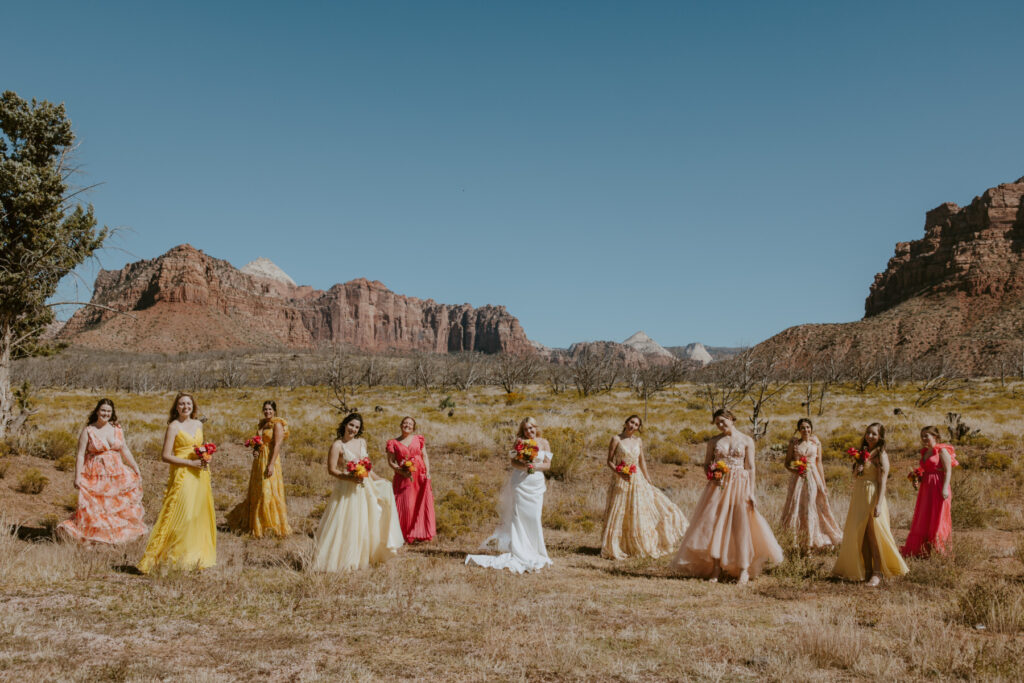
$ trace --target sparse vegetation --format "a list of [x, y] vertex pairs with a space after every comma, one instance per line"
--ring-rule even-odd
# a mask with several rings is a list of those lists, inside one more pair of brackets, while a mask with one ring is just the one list
[[50, 480], [35, 467], [24, 472], [19, 479], [16, 490], [20, 492], [34, 495], [42, 493]]

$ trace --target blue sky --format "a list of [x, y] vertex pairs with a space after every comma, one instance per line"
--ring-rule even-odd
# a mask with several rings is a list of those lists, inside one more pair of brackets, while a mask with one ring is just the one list
[[[603, 2], [417, 2], [364, 3], [16, 3], [1, 9], [0, 86], [26, 97], [65, 102], [80, 142], [81, 184], [104, 183], [87, 196], [104, 224], [130, 227], [101, 256], [102, 267], [115, 268], [186, 242], [239, 266], [261, 255], [270, 258], [300, 283], [322, 288], [357, 277], [380, 280], [395, 292], [450, 303], [503, 304], [520, 319], [529, 337], [553, 347], [591, 339], [621, 340], [641, 328], [661, 343], [753, 344], [795, 323], [858, 320], [873, 276], [884, 268], [896, 242], [921, 237], [925, 211], [947, 200], [965, 204], [988, 187], [1024, 176], [1021, 3]], [[96, 268], [82, 270], [87, 296]], [[70, 281], [60, 296], [75, 296]]]

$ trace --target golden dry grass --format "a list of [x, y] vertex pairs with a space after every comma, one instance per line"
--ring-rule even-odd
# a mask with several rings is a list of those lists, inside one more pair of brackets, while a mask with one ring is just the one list
[[[957, 526], [955, 556], [911, 562], [911, 575], [875, 590], [830, 579], [831, 553], [804, 555], [789, 544], [786, 563], [746, 587], [680, 579], [666, 573], [666, 559], [611, 562], [597, 556], [608, 472], [602, 468], [607, 442], [627, 414], [644, 410], [625, 390], [582, 399], [533, 386], [511, 407], [494, 387], [455, 393], [380, 387], [357, 395], [378, 469], [384, 439], [393, 436], [401, 415], [415, 414], [431, 455], [440, 533], [434, 543], [408, 548], [385, 566], [339, 575], [304, 572], [322, 502], [332, 487], [322, 464], [337, 420], [320, 388], [238, 389], [197, 392], [209, 439], [222, 445], [213, 475], [219, 517], [244, 494], [249, 464], [241, 442], [255, 424], [263, 398], [274, 398], [292, 427], [284, 468], [295, 535], [283, 540], [218, 535], [218, 566], [205, 571], [144, 578], [129, 571], [143, 548], [87, 549], [48, 541], [47, 528], [67, 514], [72, 474], [29, 452], [1, 457], [0, 514], [19, 533], [0, 535], [0, 677], [11, 680], [380, 680], [753, 680], [958, 679], [1017, 680], [1023, 660], [1022, 629], [1024, 497], [1019, 417], [1024, 401], [989, 384], [978, 383], [945, 402], [892, 423], [892, 409], [913, 406], [906, 393], [837, 391], [815, 423], [822, 440], [841, 439], [873, 419], [888, 423], [894, 460], [890, 503], [898, 541], [906, 535], [914, 493], [903, 477], [909, 468], [919, 425], [943, 422], [946, 406], [954, 407], [991, 445], [958, 447], [969, 466], [954, 474]], [[544, 516], [554, 568], [522, 577], [462, 565], [462, 559], [493, 529], [495, 496], [507, 472], [502, 454], [519, 418], [533, 414], [579, 461], [559, 479], [550, 479]], [[678, 386], [651, 399], [645, 433], [654, 479], [688, 514], [704, 483], [698, 467], [704, 446], [690, 442], [710, 426], [692, 387]], [[167, 470], [157, 456], [171, 393], [113, 395], [131, 446], [144, 470], [147, 522], [156, 518]], [[759, 452], [759, 503], [769, 521], [777, 521], [787, 485], [780, 449], [801, 411], [795, 390], [774, 405], [768, 436]], [[84, 391], [45, 392], [38, 398], [48, 457], [59, 449], [61, 429], [74, 435], [97, 397]], [[826, 465], [835, 515], [845, 518], [850, 480], [845, 464], [829, 460]], [[39, 495], [15, 492], [21, 474], [33, 468], [43, 471], [51, 482]], [[1011, 458], [1005, 469], [986, 469], [983, 454], [997, 449]], [[456, 404], [452, 418], [437, 406], [450, 393]]]

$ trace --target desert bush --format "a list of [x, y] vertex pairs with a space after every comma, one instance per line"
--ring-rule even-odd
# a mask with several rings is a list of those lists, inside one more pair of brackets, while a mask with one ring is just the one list
[[832, 431], [832, 432], [823, 444], [823, 459], [846, 459], [845, 453], [850, 448], [855, 448], [859, 447], [864, 433], [859, 429], [849, 425], [844, 425]]
[[823, 556], [810, 553], [805, 549], [801, 547], [793, 531], [789, 529], [775, 529], [776, 538], [784, 552], [784, 561], [779, 564], [764, 571], [775, 578], [803, 581], [810, 579], [825, 580], [830, 574], [830, 570], [835, 558], [831, 556]]
[[71, 471], [75, 469], [77, 457], [71, 453], [60, 457], [55, 461], [54, 466], [57, 470], [64, 472]]
[[73, 492], [67, 496], [63, 499], [61, 504], [63, 508], [69, 511], [75, 511], [78, 506], [78, 496], [77, 492]]
[[29, 454], [34, 456], [52, 460], [59, 460], [62, 456], [76, 453], [78, 441], [76, 437], [68, 431], [61, 429], [53, 429], [40, 432], [30, 443]]
[[517, 404], [521, 402], [525, 399], [524, 395], [518, 392], [513, 392], [504, 393], [503, 398], [505, 405], [509, 406]]
[[435, 507], [436, 513], [436, 528], [439, 536], [455, 538], [467, 533], [475, 531], [486, 521], [495, 517], [495, 506], [497, 499], [497, 491], [486, 490], [476, 482], [466, 482], [459, 491], [449, 490], [442, 496]]
[[16, 487], [16, 491], [29, 494], [37, 494], [41, 493], [49, 482], [49, 479], [45, 476], [36, 468], [31, 468], [22, 474]]
[[1021, 584], [1003, 579], [992, 581], [981, 581], [973, 583], [959, 594], [956, 609], [953, 615], [955, 620], [965, 625], [975, 627], [982, 624], [986, 629], [1000, 633], [1014, 634], [1024, 630], [1024, 588]]
[[966, 572], [980, 565], [986, 558], [986, 551], [978, 541], [965, 537], [954, 537], [949, 552], [945, 554], [936, 552], [927, 557], [917, 558], [906, 558], [910, 571], [904, 578], [909, 582], [938, 588], [955, 588], [962, 585]]
[[55, 514], [51, 513], [43, 517], [40, 522], [42, 527], [52, 536], [55, 532], [61, 520]]
[[679, 431], [679, 438], [684, 442], [692, 445], [704, 443], [708, 441], [719, 434], [718, 430], [713, 430], [709, 429], [705, 430], [697, 431], [689, 427], [685, 427]]
[[951, 485], [952, 492], [951, 513], [954, 527], [959, 529], [982, 528], [988, 526], [997, 513], [985, 503], [987, 498], [982, 481], [975, 475], [966, 472], [958, 476], [954, 476]]
[[492, 443], [482, 438], [468, 438], [463, 435], [461, 435], [452, 440], [442, 444], [442, 448], [449, 450], [454, 455], [480, 462], [486, 460], [495, 454], [500, 453], [501, 449], [497, 447]]
[[563, 480], [570, 478], [580, 465], [586, 460], [585, 441], [583, 433], [571, 427], [554, 427], [545, 430], [544, 435], [549, 441], [553, 455], [548, 475], [554, 479]]
[[987, 470], [1006, 471], [1014, 464], [1014, 460], [1012, 456], [1001, 452], [986, 451], [976, 458], [971, 460], [971, 467], [977, 467], [978, 469]]
[[592, 509], [589, 498], [581, 494], [571, 498], [560, 499], [555, 505], [544, 506], [543, 515], [543, 525], [547, 527], [560, 530], [584, 532], [591, 532], [603, 522], [603, 515], [599, 512]]

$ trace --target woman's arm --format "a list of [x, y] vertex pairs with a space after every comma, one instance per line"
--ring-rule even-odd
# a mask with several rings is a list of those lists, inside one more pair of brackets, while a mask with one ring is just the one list
[[714, 437], [708, 441], [706, 447], [706, 451], [704, 463], [704, 468], [705, 472], [710, 468], [713, 461], [714, 451], [714, 445], [719, 437]]
[[951, 483], [952, 463], [951, 456], [947, 449], [940, 449], [940, 460], [944, 470], [944, 479], [942, 491], [942, 497], [944, 500], [950, 498], [951, 492]]
[[616, 472], [615, 468], [617, 464], [615, 456], [617, 451], [617, 447], [621, 440], [619, 436], [615, 434], [610, 441], [607, 462], [608, 467], [618, 476], [627, 482], [629, 479], [629, 475], [617, 472]]
[[392, 439], [387, 442], [385, 448], [386, 464], [397, 474], [400, 472], [400, 466], [398, 461], [397, 446], [397, 439]]
[[348, 474], [347, 471], [342, 469], [341, 455], [343, 448], [342, 442], [338, 439], [333, 442], [329, 450], [327, 462], [327, 470], [329, 475], [338, 479], [355, 483], [358, 483], [358, 478], [354, 475]]
[[80, 433], [76, 458], [74, 481], [74, 486], [76, 489], [80, 488], [82, 472], [84, 465], [84, 458], [88, 442], [88, 425], [82, 429]]
[[264, 473], [264, 478], [270, 478], [274, 473], [275, 465], [279, 458], [281, 448], [284, 438], [284, 430], [282, 426], [279, 422], [274, 422], [270, 457]]
[[174, 421], [169, 424], [166, 430], [161, 455], [162, 460], [170, 464], [186, 467], [190, 467], [198, 469], [202, 469], [202, 461], [198, 459], [185, 459], [179, 458], [173, 455], [173, 449], [175, 437], [180, 429], [181, 423]]
[[879, 454], [879, 465], [876, 469], [878, 479], [876, 483], [877, 492], [875, 504], [873, 510], [873, 516], [878, 517], [880, 513], [880, 504], [885, 498], [887, 486], [888, 475], [890, 467], [888, 456], [883, 449]]
[[639, 462], [639, 468], [642, 472], [644, 476], [649, 483], [651, 482], [651, 478], [648, 472], [643, 445], [642, 441], [640, 441]]
[[751, 505], [755, 505], [756, 480], [755, 449], [753, 438], [747, 437], [744, 444], [744, 467], [749, 472], [750, 488], [750, 497], [748, 501]]
[[121, 451], [122, 458], [127, 462], [129, 467], [132, 469], [141, 477], [141, 471], [127, 443], [122, 430], [121, 436], [123, 445]]
[[815, 437], [815, 441], [817, 454], [817, 458], [816, 467], [820, 475], [822, 483], [822, 492], [827, 494], [827, 485], [823, 468], [822, 446], [820, 440]]
[[430, 465], [426, 447], [424, 442], [421, 449], [421, 452], [425, 469], [425, 475], [428, 480], [431, 478], [430, 471]]

